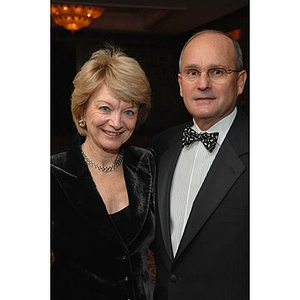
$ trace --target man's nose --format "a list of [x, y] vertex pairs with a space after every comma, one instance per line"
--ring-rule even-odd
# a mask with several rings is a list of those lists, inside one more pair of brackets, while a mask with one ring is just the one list
[[199, 88], [201, 90], [205, 90], [211, 87], [211, 82], [207, 73], [205, 72], [201, 72], [197, 81], [197, 88]]

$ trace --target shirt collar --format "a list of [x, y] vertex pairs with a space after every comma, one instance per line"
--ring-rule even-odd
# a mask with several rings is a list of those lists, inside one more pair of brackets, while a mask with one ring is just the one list
[[[204, 132], [208, 132], [210, 133], [215, 132], [219, 132], [219, 135], [217, 143], [220, 145], [221, 145], [225, 138], [236, 116], [237, 112], [237, 108], [235, 107], [234, 109], [229, 115], [222, 119], [211, 127], [206, 131]], [[194, 123], [192, 127], [197, 133], [203, 132], [197, 125], [194, 119], [193, 118], [193, 123]]]

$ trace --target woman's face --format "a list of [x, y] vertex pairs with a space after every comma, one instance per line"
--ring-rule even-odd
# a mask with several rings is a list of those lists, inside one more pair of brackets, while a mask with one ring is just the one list
[[86, 124], [87, 132], [86, 141], [93, 149], [95, 146], [107, 152], [117, 153], [122, 144], [124, 144], [130, 137], [135, 129], [138, 113], [138, 107], [130, 102], [125, 102], [116, 98], [107, 87], [104, 83], [99, 90], [90, 97], [84, 113], [84, 117]]

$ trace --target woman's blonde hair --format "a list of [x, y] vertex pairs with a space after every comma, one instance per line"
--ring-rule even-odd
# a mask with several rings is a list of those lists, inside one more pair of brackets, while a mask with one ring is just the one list
[[73, 80], [74, 88], [71, 98], [71, 110], [74, 122], [79, 133], [85, 136], [87, 132], [86, 128], [79, 126], [79, 120], [83, 117], [86, 106], [89, 99], [94, 93], [98, 91], [104, 83], [117, 99], [127, 102], [132, 102], [139, 107], [139, 111], [138, 115], [137, 124], [143, 122], [147, 117], [151, 107], [151, 91], [149, 82], [139, 63], [134, 59], [129, 57], [119, 49], [108, 44], [104, 49], [101, 49], [93, 53], [89, 60], [84, 64]]

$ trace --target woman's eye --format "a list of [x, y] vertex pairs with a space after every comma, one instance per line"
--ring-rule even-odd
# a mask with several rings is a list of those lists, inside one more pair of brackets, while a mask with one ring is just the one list
[[104, 112], [106, 112], [110, 111], [109, 107], [105, 106], [101, 106], [99, 109]]
[[131, 110], [127, 110], [123, 113], [125, 113], [125, 115], [131, 117], [135, 115], [135, 112]]

